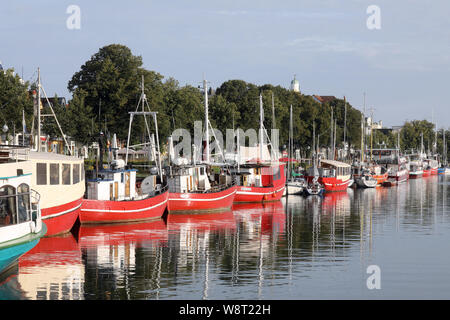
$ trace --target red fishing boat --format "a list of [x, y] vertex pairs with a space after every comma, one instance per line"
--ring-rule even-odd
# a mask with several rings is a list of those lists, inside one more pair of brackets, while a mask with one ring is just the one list
[[[115, 134], [112, 143], [112, 160], [108, 169], [96, 170], [94, 178], [87, 182], [87, 197], [83, 199], [80, 217], [81, 224], [92, 223], [110, 223], [140, 221], [152, 219], [161, 219], [167, 207], [168, 197], [168, 188], [166, 182], [163, 178], [161, 164], [156, 112], [145, 112], [146, 97], [144, 93], [144, 85], [142, 82], [142, 91], [138, 106], [142, 101], [142, 112], [130, 112], [130, 118], [125, 161], [117, 158], [118, 148]], [[150, 167], [150, 175], [137, 185], [136, 170], [126, 168], [128, 160], [128, 150], [134, 146], [129, 145], [133, 119], [135, 115], [143, 115], [147, 124], [146, 115], [153, 116], [156, 136], [156, 144], [147, 127], [151, 156], [150, 160], [155, 160], [156, 166]], [[101, 133], [98, 141], [100, 149], [100, 163], [103, 164], [103, 134]]]
[[[319, 160], [318, 169], [319, 176], [318, 181], [324, 188], [324, 192], [333, 192], [346, 191], [349, 185], [352, 180], [351, 171], [351, 166], [345, 163], [339, 161], [331, 160]], [[308, 183], [312, 182], [314, 175], [312, 174], [312, 170], [308, 170], [307, 175], [307, 179]]]
[[283, 195], [286, 183], [285, 168], [285, 164], [282, 163], [277, 164], [249, 164], [241, 166], [236, 173], [236, 178], [238, 182], [236, 196], [234, 200], [235, 203], [244, 202], [263, 202], [276, 201], [280, 200]]
[[185, 211], [221, 211], [231, 208], [236, 192], [236, 187], [233, 183], [230, 175], [222, 168], [203, 164], [199, 165], [188, 165], [172, 166], [167, 170], [170, 195], [168, 201], [168, 207], [169, 213]]
[[[236, 192], [236, 187], [231, 175], [230, 171], [227, 166], [223, 164], [213, 163], [210, 158], [210, 125], [208, 111], [208, 94], [207, 81], [203, 79], [204, 91], [205, 115], [205, 132], [202, 164], [197, 162], [198, 156], [194, 150], [194, 155], [192, 158], [192, 164], [187, 158], [179, 157], [175, 157], [172, 137], [169, 137], [169, 158], [172, 164], [166, 170], [169, 189], [170, 194], [168, 204], [169, 213], [180, 212], [224, 211], [231, 208]], [[226, 160], [221, 150], [222, 160]]]
[[90, 180], [88, 182], [88, 199], [83, 199], [81, 208], [80, 219], [81, 224], [94, 223], [110, 223], [139, 221], [155, 219], [160, 219], [163, 215], [166, 209], [169, 195], [167, 186], [156, 183], [156, 176], [148, 176], [141, 184], [141, 188], [136, 188], [136, 170], [127, 170], [123, 168], [112, 169], [100, 171], [101, 178]]
[[[237, 144], [237, 168], [233, 169], [237, 186], [236, 196], [234, 201], [235, 203], [244, 202], [262, 202], [277, 201], [281, 199], [285, 191], [286, 185], [285, 163], [279, 162], [279, 158], [269, 140], [269, 144], [265, 143], [264, 135], [266, 131], [264, 125], [262, 99], [260, 94], [260, 115], [259, 144], [256, 146], [247, 147]], [[271, 152], [269, 152], [269, 145], [271, 146]], [[236, 140], [240, 141], [239, 136]]]

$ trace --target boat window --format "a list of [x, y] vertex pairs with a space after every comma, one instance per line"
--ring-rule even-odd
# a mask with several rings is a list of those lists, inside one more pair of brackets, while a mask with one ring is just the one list
[[39, 185], [46, 185], [47, 183], [47, 164], [45, 163], [36, 163], [36, 184]]
[[84, 162], [83, 163], [81, 166], [81, 180], [83, 181], [85, 177], [85, 173]]
[[62, 164], [62, 183], [65, 185], [69, 185], [70, 183], [70, 164]]
[[75, 184], [79, 183], [80, 179], [80, 164], [73, 164], [73, 184]]
[[53, 185], [58, 185], [59, 183], [59, 175], [60, 177], [59, 168], [59, 164], [57, 163], [51, 163], [50, 166], [50, 184]]
[[200, 175], [204, 175], [205, 173], [205, 168], [204, 167], [200, 167]]
[[27, 184], [23, 183], [17, 188], [18, 198], [18, 215], [19, 223], [25, 222], [31, 220], [31, 217], [29, 216], [30, 210], [30, 188]]
[[275, 167], [274, 169], [273, 167], [273, 180], [277, 180], [281, 178], [280, 169], [279, 167]]
[[17, 219], [16, 212], [16, 205], [15, 188], [11, 186], [3, 186], [0, 190], [0, 226], [5, 226], [15, 224]]

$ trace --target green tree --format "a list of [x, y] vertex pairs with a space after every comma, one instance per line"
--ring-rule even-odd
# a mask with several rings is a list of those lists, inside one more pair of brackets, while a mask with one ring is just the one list
[[29, 91], [29, 82], [23, 82], [18, 75], [15, 75], [13, 69], [9, 69], [4, 72], [0, 72], [0, 128], [5, 124], [9, 127], [9, 134], [12, 135], [14, 128], [17, 133], [22, 131], [22, 124], [23, 112], [24, 110], [27, 130], [30, 133], [33, 114], [33, 103], [32, 96]]

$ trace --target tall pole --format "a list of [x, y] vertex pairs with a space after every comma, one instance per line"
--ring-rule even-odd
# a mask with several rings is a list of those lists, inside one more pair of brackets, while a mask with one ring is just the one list
[[336, 133], [337, 123], [337, 119], [335, 119], [334, 127], [334, 131], [333, 146], [333, 160], [335, 160], [335, 156], [336, 150], [335, 152], [336, 144]]
[[345, 149], [346, 141], [346, 125], [347, 113], [346, 98], [344, 95], [344, 147]]
[[330, 152], [334, 153], [333, 148], [333, 127], [334, 123], [333, 114], [333, 108], [332, 106], [331, 112], [331, 116], [330, 133]]
[[364, 160], [364, 127], [364, 113], [362, 113], [361, 116], [361, 154], [360, 159], [361, 165]]
[[263, 119], [264, 121], [263, 114], [263, 107], [262, 96], [260, 93], [260, 125], [259, 140], [260, 157], [260, 161], [262, 161], [263, 143], [263, 136], [264, 132]]
[[274, 96], [272, 91], [272, 129], [275, 129], [276, 125], [275, 124], [275, 113], [274, 100]]
[[210, 158], [209, 139], [209, 128], [208, 109], [208, 96], [207, 81], [205, 78], [203, 81], [204, 94], [205, 112], [205, 138], [206, 142], [205, 149], [206, 158], [205, 159], [207, 164], [211, 163], [210, 162]]
[[41, 150], [41, 143], [40, 139], [41, 133], [41, 114], [40, 109], [41, 101], [41, 88], [40, 73], [40, 69], [38, 66], [38, 83], [37, 94], [38, 92], [37, 98], [38, 100], [37, 109], [37, 151], [40, 152]]
[[373, 108], [371, 108], [371, 119], [370, 134], [371, 134], [370, 137], [371, 150], [370, 151], [370, 159], [372, 162], [373, 154], [372, 150], [373, 144]]
[[290, 107], [290, 113], [289, 132], [289, 142], [288, 167], [288, 178], [292, 177], [291, 176], [291, 164], [290, 160], [292, 157], [292, 151], [293, 145], [292, 147], [293, 141], [293, 128], [292, 109], [292, 104]]

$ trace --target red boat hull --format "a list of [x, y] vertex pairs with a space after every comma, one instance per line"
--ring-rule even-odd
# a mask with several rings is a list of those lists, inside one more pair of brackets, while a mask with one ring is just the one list
[[437, 175], [438, 173], [438, 168], [431, 168], [430, 170], [430, 174], [433, 175]]
[[58, 206], [47, 208], [41, 208], [41, 213], [42, 219], [45, 223], [47, 227], [47, 232], [45, 236], [52, 236], [62, 234], [70, 231], [74, 225], [78, 217], [80, 212], [80, 208], [82, 204], [82, 198], [81, 198], [74, 201]]
[[156, 219], [160, 219], [162, 217], [167, 206], [169, 192], [168, 191], [150, 198], [140, 200], [114, 201], [93, 200], [89, 199], [83, 199], [80, 215], [80, 220], [81, 224], [96, 223], [114, 223], [140, 221]]
[[426, 169], [428, 170], [423, 170], [423, 177], [426, 177], [431, 175], [431, 169]]
[[212, 211], [230, 209], [236, 194], [236, 186], [233, 186], [219, 192], [201, 193], [170, 193], [168, 203], [168, 208], [169, 212], [181, 212], [185, 211], [189, 212], [196, 211]]
[[318, 182], [324, 186], [324, 191], [327, 192], [337, 192], [346, 191], [351, 180], [352, 179], [349, 179], [345, 181], [331, 177], [326, 178], [324, 177], [319, 177]]
[[235, 203], [244, 202], [262, 202], [277, 201], [281, 199], [283, 195], [285, 187], [284, 185], [280, 185], [275, 187], [250, 187], [238, 186], [237, 192], [234, 201]]

